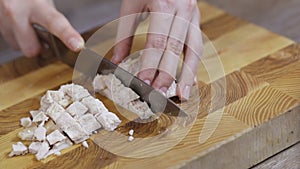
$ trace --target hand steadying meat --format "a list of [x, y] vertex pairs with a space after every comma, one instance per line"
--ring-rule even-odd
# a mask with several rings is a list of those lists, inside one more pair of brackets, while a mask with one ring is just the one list
[[[121, 16], [131, 15], [131, 14], [147, 12], [152, 12], [156, 14], [151, 14], [150, 23], [147, 35], [145, 49], [142, 55], [142, 65], [138, 77], [162, 92], [165, 93], [174, 80], [175, 78], [178, 63], [181, 54], [184, 53], [184, 63], [178, 84], [177, 90], [177, 94], [181, 100], [185, 100], [189, 98], [191, 87], [194, 82], [199, 61], [202, 50], [202, 39], [201, 32], [199, 27], [200, 23], [200, 14], [196, 0], [123, 0], [121, 11]], [[132, 43], [133, 37], [131, 36], [138, 25], [139, 17], [143, 15], [132, 15], [137, 17], [128, 17], [120, 21], [118, 34], [119, 38], [114, 50], [114, 56], [111, 60], [117, 64], [119, 63], [128, 56]]]
[[39, 24], [49, 30], [53, 34], [63, 41], [71, 50], [75, 51], [79, 51], [84, 45], [84, 41], [78, 32], [73, 28], [65, 17], [61, 13], [57, 11], [53, 4], [52, 0], [26, 0], [26, 2], [23, 0], [0, 0], [0, 31], [5, 40], [15, 49], [20, 50], [25, 54], [23, 55], [30, 57], [38, 55], [41, 49], [41, 46], [38, 40], [32, 27], [32, 24], [35, 23]]

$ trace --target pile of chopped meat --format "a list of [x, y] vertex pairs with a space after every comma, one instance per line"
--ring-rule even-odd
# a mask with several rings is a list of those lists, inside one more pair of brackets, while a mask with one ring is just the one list
[[[141, 101], [139, 96], [130, 88], [124, 86], [119, 79], [114, 76], [116, 75], [110, 74], [106, 75], [98, 74], [94, 79], [93, 84], [94, 90], [99, 93], [105, 96], [122, 107], [138, 115], [140, 119], [147, 119], [153, 116], [154, 116], [154, 114], [146, 102]], [[140, 61], [140, 57], [136, 57], [138, 58], [128, 58], [125, 62], [121, 62], [119, 66], [126, 70], [132, 74], [136, 75], [139, 69]], [[177, 85], [176, 85], [175, 81], [174, 81], [169, 88], [166, 93], [166, 97], [170, 98], [171, 97], [176, 96], [176, 89]]]
[[41, 160], [53, 154], [60, 155], [60, 151], [73, 145], [74, 144], [82, 143], [83, 147], [88, 147], [86, 140], [94, 133], [96, 133], [99, 129], [103, 128], [108, 131], [112, 131], [116, 129], [121, 122], [121, 121], [114, 113], [110, 112], [101, 101], [91, 96], [87, 90], [81, 86], [73, 84], [67, 84], [69, 85], [64, 85], [57, 91], [50, 90], [41, 98], [39, 110], [30, 111], [31, 117], [22, 118], [20, 121], [24, 129], [17, 135], [23, 140], [33, 141], [28, 147], [21, 142], [12, 145], [12, 152], [8, 155], [11, 157], [17, 155], [23, 155], [27, 153], [35, 154], [37, 160]]

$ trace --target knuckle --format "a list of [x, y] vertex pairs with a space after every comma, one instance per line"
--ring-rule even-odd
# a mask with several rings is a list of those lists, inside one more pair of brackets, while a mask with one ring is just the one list
[[151, 47], [158, 49], [160, 49], [164, 50], [166, 48], [167, 40], [167, 36], [161, 35], [156, 35], [156, 36], [153, 41], [149, 42], [151, 43]]
[[6, 17], [10, 18], [14, 18], [15, 13], [14, 10], [14, 5], [13, 1], [11, 2], [7, 0], [4, 0], [2, 4], [3, 12]]
[[192, 9], [196, 7], [197, 5], [197, 1], [195, 0], [187, 0], [187, 7], [190, 9]]
[[174, 77], [171, 77], [173, 76], [164, 71], [160, 71], [158, 75], [155, 80], [153, 85], [157, 87], [160, 87], [165, 86], [169, 87], [174, 80], [175, 80]]
[[183, 48], [183, 43], [179, 40], [172, 38], [171, 39], [170, 37], [169, 42], [168, 50], [172, 52], [177, 56], [180, 56], [182, 52]]
[[138, 73], [138, 77], [143, 80], [148, 80], [152, 81], [154, 77], [155, 73], [155, 70], [153, 69], [148, 69], [146, 70], [142, 70]]

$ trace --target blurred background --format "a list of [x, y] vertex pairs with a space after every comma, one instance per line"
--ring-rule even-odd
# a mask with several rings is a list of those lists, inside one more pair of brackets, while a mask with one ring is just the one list
[[[288, 1], [280, 0], [233, 0], [201, 0], [207, 2], [220, 8], [233, 15], [254, 23], [266, 28], [274, 32], [294, 40], [300, 43], [300, 0], [286, 0]], [[97, 26], [102, 25], [118, 17], [122, 0], [54, 0], [57, 7], [68, 18], [72, 24], [79, 32], [83, 32]], [[8, 47], [0, 36], [0, 63], [2, 63], [13, 59], [16, 57], [21, 56], [21, 53], [14, 51]]]

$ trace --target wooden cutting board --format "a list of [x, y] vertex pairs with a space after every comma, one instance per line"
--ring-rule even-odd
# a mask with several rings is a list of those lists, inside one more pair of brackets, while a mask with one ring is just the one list
[[[284, 37], [277, 35], [257, 26], [229, 15], [220, 10], [200, 1], [199, 6], [202, 13], [201, 27], [203, 31], [213, 43], [221, 59], [225, 73], [226, 87], [219, 85], [223, 79], [221, 74], [209, 78], [203, 65], [200, 66], [198, 73], [200, 102], [198, 115], [193, 126], [185, 138], [175, 146], [166, 152], [157, 156], [142, 159], [122, 157], [106, 151], [89, 139], [89, 149], [76, 145], [63, 151], [60, 157], [52, 156], [42, 161], [36, 161], [34, 155], [27, 155], [8, 159], [8, 154], [11, 150], [11, 145], [19, 140], [16, 134], [20, 131], [19, 118], [29, 116], [29, 110], [38, 109], [40, 97], [49, 89], [55, 89], [66, 83], [71, 82], [73, 70], [64, 64], [54, 59], [44, 58], [27, 59], [21, 58], [0, 66], [0, 168], [121, 168], [241, 168], [248, 168], [286, 148], [300, 141], [300, 117], [299, 112], [300, 86], [300, 45]], [[128, 128], [136, 128], [138, 132], [134, 136], [139, 137], [153, 134], [157, 129], [168, 125], [170, 119], [164, 118], [148, 125], [137, 126], [133, 123], [124, 124], [117, 130], [126, 134]], [[204, 128], [219, 121], [215, 130], [205, 143], [198, 140], [200, 136], [212, 132]], [[211, 98], [217, 99], [225, 97], [225, 106], [212, 105]], [[145, 38], [136, 38], [135, 43], [135, 49], [141, 49]], [[111, 109], [115, 110], [113, 104], [105, 98], [104, 103]], [[160, 146], [155, 146], [150, 151], [159, 151]], [[122, 144], [119, 148], [125, 148], [127, 144]], [[221, 96], [225, 90], [225, 95]], [[224, 112], [220, 111], [224, 107]]]

